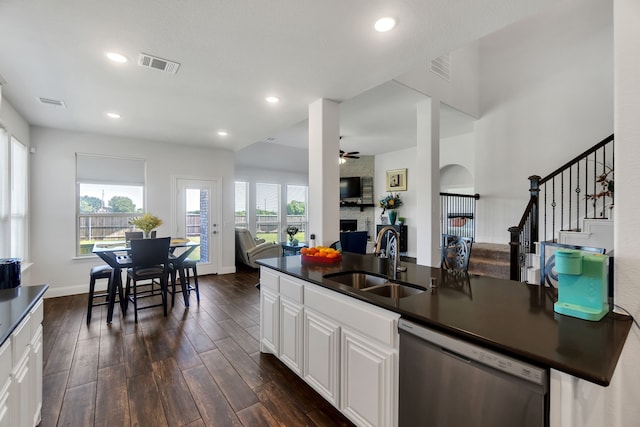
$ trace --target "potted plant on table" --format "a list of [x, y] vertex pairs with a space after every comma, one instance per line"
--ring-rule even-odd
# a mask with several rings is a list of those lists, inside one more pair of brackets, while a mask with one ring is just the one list
[[130, 224], [143, 231], [145, 238], [149, 238], [151, 231], [156, 228], [162, 225], [164, 223], [160, 218], [149, 213], [145, 213], [143, 216], [130, 219], [129, 222]]

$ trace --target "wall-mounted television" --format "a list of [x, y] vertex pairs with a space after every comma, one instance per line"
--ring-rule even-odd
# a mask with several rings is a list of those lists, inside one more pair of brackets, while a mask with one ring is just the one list
[[361, 177], [340, 177], [340, 199], [361, 198]]

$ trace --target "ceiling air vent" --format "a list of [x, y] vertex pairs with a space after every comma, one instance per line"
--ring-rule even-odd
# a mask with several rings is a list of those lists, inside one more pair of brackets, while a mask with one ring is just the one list
[[58, 107], [62, 108], [66, 108], [66, 105], [64, 101], [40, 97], [39, 100], [42, 104]]
[[450, 55], [448, 54], [439, 57], [431, 61], [431, 71], [447, 81], [450, 81]]
[[143, 67], [152, 68], [165, 72], [169, 73], [176, 74], [180, 66], [180, 64], [176, 62], [149, 55], [144, 53], [139, 53], [138, 65]]

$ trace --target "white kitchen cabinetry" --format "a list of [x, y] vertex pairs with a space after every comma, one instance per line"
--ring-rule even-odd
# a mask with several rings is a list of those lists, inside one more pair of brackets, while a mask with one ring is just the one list
[[260, 286], [260, 305], [261, 309], [260, 334], [261, 351], [278, 355], [279, 317], [279, 276], [271, 273], [263, 268], [261, 271]]
[[344, 329], [342, 333], [342, 353], [341, 368], [342, 372], [341, 409], [348, 417], [359, 425], [376, 426], [395, 425], [393, 407], [393, 390], [395, 390], [394, 378], [397, 354], [392, 348], [378, 344], [367, 339], [354, 332]]
[[261, 351], [274, 354], [352, 421], [361, 426], [397, 426], [398, 366], [398, 335], [397, 326], [399, 315], [311, 283], [262, 267], [261, 275]]
[[9, 401], [11, 385], [12, 355], [11, 346], [11, 341], [9, 338], [0, 348], [0, 427], [7, 427], [11, 426], [9, 409], [10, 403]]
[[304, 380], [328, 401], [339, 408], [338, 396], [339, 390], [339, 361], [340, 327], [335, 323], [310, 309], [306, 309], [304, 316], [304, 355]]
[[293, 370], [297, 375], [302, 375], [303, 335], [303, 308], [302, 304], [303, 296], [303, 284], [294, 281], [282, 275], [280, 278], [280, 344], [279, 358]]
[[30, 427], [39, 424], [41, 420], [42, 394], [42, 321], [43, 313], [42, 300], [40, 300], [13, 331], [10, 336], [0, 348], [0, 427]]

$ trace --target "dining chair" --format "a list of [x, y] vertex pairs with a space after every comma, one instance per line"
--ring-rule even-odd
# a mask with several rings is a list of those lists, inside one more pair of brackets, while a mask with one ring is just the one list
[[[125, 240], [128, 244], [132, 239], [143, 239], [144, 237], [144, 233], [142, 232], [135, 231], [133, 232], [125, 232]], [[150, 238], [156, 238], [156, 230], [152, 230], [150, 233]]]
[[[199, 286], [198, 281], [197, 264], [196, 260], [185, 259], [180, 265], [176, 265], [172, 260], [172, 268], [171, 273], [172, 277], [171, 286], [172, 301], [171, 306], [173, 307], [175, 303], [176, 286], [180, 286], [184, 298], [188, 298], [192, 290], [195, 291], [197, 301], [200, 302]], [[184, 283], [182, 283], [182, 278], [178, 284], [176, 277], [179, 273], [178, 268], [183, 270]], [[193, 284], [191, 284], [191, 270], [193, 274]]]
[[[169, 236], [164, 238], [148, 239], [133, 239], [131, 242], [131, 266], [127, 271], [127, 278], [125, 296], [127, 303], [130, 301], [134, 304], [135, 317], [135, 321], [138, 322], [138, 310], [154, 307], [162, 306], [164, 310], [164, 316], [167, 317], [167, 298], [168, 280], [170, 269], [169, 254], [170, 240]], [[155, 304], [151, 303], [142, 307], [138, 307], [138, 300], [144, 298], [156, 297], [161, 296], [162, 302]], [[153, 288], [152, 282], [138, 283], [142, 281], [151, 281], [158, 278], [160, 285], [159, 289]]]
[[[108, 285], [106, 291], [104, 292], [95, 293], [95, 289], [96, 281], [100, 279], [105, 279], [110, 280], [113, 270], [113, 268], [108, 265], [92, 266], [90, 273], [90, 279], [86, 323], [89, 324], [92, 316], [92, 308], [97, 306], [108, 305]], [[95, 299], [106, 298], [101, 302], [95, 302]]]
[[454, 270], [466, 272], [468, 271], [470, 256], [473, 242], [471, 238], [458, 236], [455, 235], [443, 234], [441, 253], [441, 268], [449, 270]]

